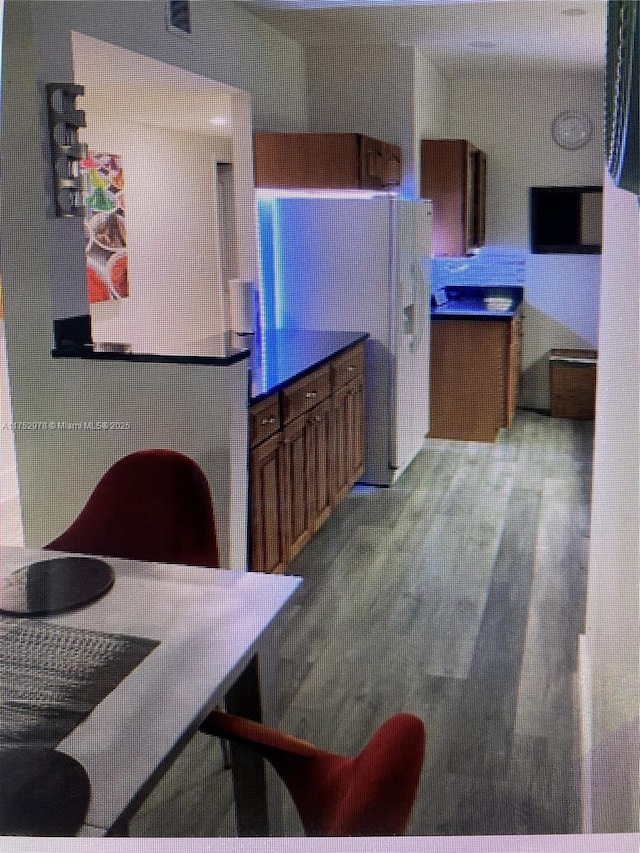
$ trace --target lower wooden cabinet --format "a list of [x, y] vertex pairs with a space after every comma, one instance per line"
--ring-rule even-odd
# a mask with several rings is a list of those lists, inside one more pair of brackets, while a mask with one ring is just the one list
[[301, 549], [329, 515], [332, 507], [330, 486], [332, 457], [331, 436], [332, 430], [330, 401], [326, 400], [306, 414], [299, 417], [285, 427], [282, 438], [285, 474], [283, 493], [280, 497], [289, 523], [287, 546], [287, 557], [290, 561]]
[[330, 514], [333, 506], [332, 481], [333, 462], [334, 458], [333, 427], [333, 413], [330, 398], [311, 411], [306, 428], [307, 452], [310, 461], [310, 477], [307, 491], [309, 503], [309, 519], [312, 532], [317, 531]]
[[[282, 571], [308, 541], [364, 472], [364, 346], [359, 344], [345, 361], [345, 353], [338, 357], [327, 372], [327, 365], [250, 408], [251, 441], [249, 466], [250, 568], [255, 571], [274, 572]], [[280, 400], [282, 427], [265, 439], [259, 440], [266, 428], [272, 428], [280, 419], [274, 415], [274, 403]], [[304, 400], [308, 402], [306, 412], [298, 413]], [[287, 412], [295, 412], [298, 417], [287, 416]]]
[[448, 317], [434, 318], [431, 328], [430, 403], [430, 437], [439, 438], [478, 441], [494, 441], [500, 428], [510, 426], [516, 411], [521, 367], [521, 312], [512, 317], [484, 319], [480, 318]]
[[364, 434], [363, 430], [364, 408], [364, 382], [361, 378], [352, 381], [338, 390], [334, 396], [334, 413], [335, 435], [334, 443], [335, 455], [333, 466], [333, 501], [335, 505], [346, 495], [353, 485], [364, 473]]
[[286, 498], [288, 486], [287, 481], [287, 462], [284, 445], [280, 433], [251, 449], [249, 464], [250, 537], [251, 567], [262, 572], [277, 572], [283, 570], [288, 560], [289, 546], [289, 504]]

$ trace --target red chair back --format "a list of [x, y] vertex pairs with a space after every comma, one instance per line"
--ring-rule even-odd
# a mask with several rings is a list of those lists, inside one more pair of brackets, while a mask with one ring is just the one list
[[219, 560], [214, 511], [207, 479], [197, 464], [187, 456], [174, 451], [162, 449], [149, 449], [132, 453], [119, 460], [102, 477], [81, 512], [68, 529], [47, 545], [49, 549], [149, 561], [168, 562], [210, 567], [219, 567]]

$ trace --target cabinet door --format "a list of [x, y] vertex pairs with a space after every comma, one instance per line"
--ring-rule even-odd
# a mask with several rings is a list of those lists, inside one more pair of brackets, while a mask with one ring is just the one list
[[464, 170], [465, 168], [463, 207], [464, 229], [464, 252], [465, 254], [475, 247], [476, 201], [475, 195], [477, 182], [477, 159], [475, 155], [475, 149], [467, 143], [465, 147], [465, 151]]
[[276, 435], [254, 448], [250, 453], [250, 536], [251, 570], [266, 572], [281, 571], [285, 567], [288, 557], [289, 523], [288, 518], [288, 503], [285, 497], [288, 478], [286, 467], [287, 462], [281, 435]]
[[349, 419], [347, 390], [349, 386], [345, 386], [336, 392], [333, 399], [334, 442], [334, 453], [332, 473], [332, 501], [334, 506], [338, 504], [350, 489], [349, 478]]
[[360, 136], [360, 185], [362, 189], [382, 189], [385, 185], [385, 144], [378, 140], [365, 136]]
[[364, 383], [361, 376], [338, 390], [334, 396], [334, 450], [333, 473], [333, 501], [335, 505], [345, 496], [356, 481], [363, 475], [364, 468]]
[[499, 430], [505, 425], [508, 376], [506, 372], [510, 319], [447, 318], [439, 317], [431, 324], [430, 407], [430, 437], [471, 441], [494, 441]]
[[315, 474], [315, 454], [310, 444], [312, 432], [309, 428], [309, 415], [303, 415], [288, 425], [283, 432], [283, 443], [286, 460], [287, 478], [283, 494], [287, 507], [289, 537], [288, 542], [288, 559], [291, 560], [301, 549], [313, 533], [314, 502], [313, 485]]
[[474, 222], [473, 241], [473, 247], [478, 248], [484, 245], [486, 236], [486, 154], [478, 149], [474, 149], [475, 166], [474, 170], [475, 176], [475, 181], [473, 189]]
[[420, 196], [432, 200], [434, 213], [432, 245], [435, 256], [462, 256], [484, 244], [485, 234], [486, 160], [485, 154], [466, 140], [458, 139], [427, 139], [421, 141], [421, 175]]
[[428, 139], [421, 142], [421, 197], [432, 200], [433, 208], [433, 225], [432, 244], [434, 256], [459, 256], [466, 254], [465, 223], [465, 203], [467, 188], [466, 181], [467, 171], [466, 167], [467, 145], [466, 140]]
[[333, 464], [333, 438], [332, 407], [330, 399], [326, 401], [312, 410], [308, 417], [306, 442], [308, 454], [312, 457], [313, 479], [310, 484], [310, 525], [313, 531], [317, 531], [330, 514], [332, 506], [332, 490], [331, 475]]
[[359, 143], [357, 134], [343, 133], [255, 133], [253, 139], [255, 187], [278, 188], [336, 188], [355, 189], [359, 187], [360, 177]]

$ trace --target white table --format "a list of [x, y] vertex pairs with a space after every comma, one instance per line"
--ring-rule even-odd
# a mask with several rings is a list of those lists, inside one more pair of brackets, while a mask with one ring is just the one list
[[[253, 664], [273, 620], [301, 582], [299, 578], [161, 564], [108, 558], [116, 573], [115, 584], [106, 596], [85, 608], [45, 619], [55, 624], [159, 640], [159, 644], [57, 747], [83, 764], [91, 782], [92, 796], [84, 830], [85, 834], [115, 834], [122, 831], [154, 783], [188, 741], [210, 709], [222, 704], [229, 689], [245, 680], [230, 710], [241, 712], [243, 703], [249, 706], [249, 715], [258, 716], [261, 698]], [[0, 575], [4, 577], [28, 563], [61, 555], [50, 551], [2, 547]], [[255, 834], [265, 834], [249, 813], [246, 825], [241, 810], [249, 805], [236, 799], [239, 826], [255, 824]], [[243, 773], [255, 772], [255, 768], [237, 768], [234, 761], [236, 791], [243, 789]]]

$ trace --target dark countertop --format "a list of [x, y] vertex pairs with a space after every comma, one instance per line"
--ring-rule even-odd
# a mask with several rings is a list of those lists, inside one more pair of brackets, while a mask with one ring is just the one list
[[58, 347], [52, 350], [52, 355], [59, 358], [74, 357], [99, 360], [159, 363], [205, 364], [225, 366], [250, 357], [251, 346], [246, 337], [232, 333], [225, 333], [178, 345], [172, 344], [163, 349], [162, 345], [154, 344], [152, 348], [129, 343], [97, 343], [65, 347]]
[[[510, 318], [514, 316], [522, 303], [524, 295], [524, 288], [516, 286], [461, 286], [457, 287], [445, 287], [447, 301], [442, 305], [434, 306], [432, 301], [431, 314], [433, 318], [441, 317], [490, 318]], [[490, 309], [485, 305], [484, 298], [488, 296], [507, 297], [511, 299], [511, 306], [505, 310]]]
[[250, 402], [254, 403], [274, 392], [357, 343], [363, 341], [368, 337], [367, 333], [355, 332], [296, 330], [275, 330], [264, 332], [257, 337], [251, 353], [250, 368]]
[[179, 345], [170, 345], [164, 350], [154, 343], [153, 351], [130, 343], [90, 344], [56, 347], [51, 351], [55, 358], [81, 358], [94, 360], [226, 366], [247, 359], [249, 368], [249, 402], [254, 403], [314, 369], [342, 351], [367, 338], [367, 333], [355, 332], [293, 330], [274, 330], [255, 335], [222, 334]]

